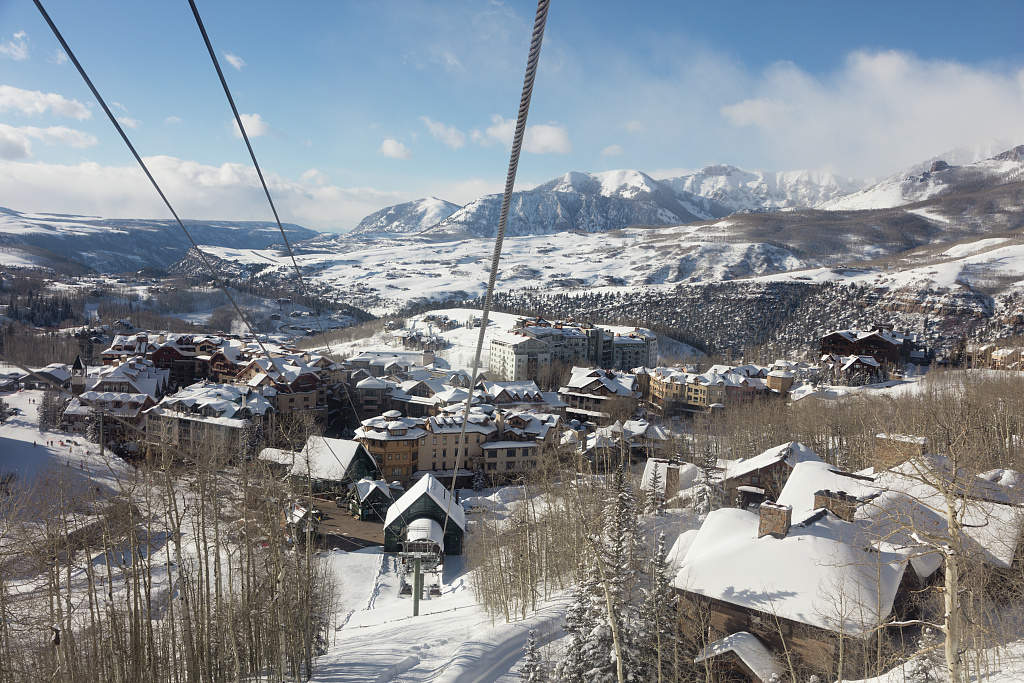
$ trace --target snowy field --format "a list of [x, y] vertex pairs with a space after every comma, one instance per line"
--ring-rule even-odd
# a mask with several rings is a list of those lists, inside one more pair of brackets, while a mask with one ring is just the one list
[[[499, 277], [502, 289], [540, 287], [550, 292], [583, 290], [600, 286], [628, 286], [729, 279], [737, 275], [754, 275], [809, 266], [785, 249], [762, 243], [722, 241], [728, 221], [713, 224], [689, 225], [655, 229], [629, 228], [601, 234], [600, 239], [582, 239], [578, 234], [567, 232], [545, 235], [506, 238]], [[477, 239], [436, 242], [411, 237], [402, 242], [388, 242], [343, 253], [332, 252], [297, 254], [299, 264], [308, 277], [342, 292], [377, 293], [384, 302], [369, 309], [376, 314], [391, 312], [415, 300], [478, 296], [485, 290], [492, 247], [491, 240]], [[202, 249], [220, 258], [256, 266], [262, 272], [285, 272], [290, 266], [286, 254], [273, 250], [243, 250], [203, 245]]]

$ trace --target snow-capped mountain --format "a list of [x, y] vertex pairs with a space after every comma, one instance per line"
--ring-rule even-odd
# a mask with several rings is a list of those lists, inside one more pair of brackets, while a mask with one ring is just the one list
[[[638, 170], [625, 169], [592, 173], [570, 172], [530, 189], [513, 194], [507, 230], [508, 235], [550, 234], [564, 231], [605, 232], [633, 225], [674, 225], [719, 218], [738, 211], [759, 211], [810, 207], [860, 188], [858, 183], [829, 173], [806, 171], [776, 172], [749, 171], [726, 165], [707, 167], [691, 174], [660, 180]], [[501, 195], [483, 196], [461, 208], [433, 197], [386, 208], [368, 216], [351, 232], [342, 238], [376, 239], [426, 231], [435, 238], [489, 237], [495, 234], [500, 210]]]
[[[0, 262], [12, 265], [43, 265], [65, 270], [70, 266], [108, 272], [122, 272], [149, 267], [164, 268], [181, 259], [191, 246], [174, 220], [116, 219], [49, 213], [25, 213], [0, 207]], [[260, 249], [283, 243], [276, 223], [245, 221], [199, 221], [185, 220], [185, 224], [198, 243], [230, 247]], [[296, 225], [284, 224], [289, 241], [305, 240], [317, 235], [315, 231]]]
[[[586, 232], [605, 232], [633, 225], [675, 225], [724, 216], [730, 211], [712, 200], [685, 192], [679, 192], [639, 171], [623, 170], [598, 173], [571, 172], [529, 190], [513, 193], [507, 229], [507, 235], [548, 234], [567, 231]], [[485, 196], [463, 207], [430, 230], [430, 234], [436, 236], [494, 236], [497, 227], [502, 195]]]
[[417, 233], [432, 227], [448, 217], [462, 207], [458, 205], [435, 197], [429, 197], [387, 207], [365, 217], [349, 234], [354, 235], [395, 234]]
[[678, 192], [686, 192], [713, 200], [732, 211], [759, 211], [775, 209], [808, 208], [861, 189], [862, 183], [827, 172], [802, 170], [781, 172], [749, 171], [728, 165], [712, 165], [686, 175], [664, 179], [660, 181]]
[[942, 196], [954, 191], [1004, 184], [1019, 181], [1024, 177], [1024, 145], [1020, 145], [987, 159], [960, 166], [952, 165], [944, 160], [934, 160], [922, 171], [918, 165], [914, 170], [893, 175], [872, 186], [856, 192], [821, 203], [818, 208], [825, 210], [857, 210], [891, 208]]

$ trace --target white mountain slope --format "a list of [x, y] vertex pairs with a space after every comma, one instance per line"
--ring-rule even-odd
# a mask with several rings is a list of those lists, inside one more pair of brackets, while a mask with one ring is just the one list
[[434, 197], [429, 197], [387, 207], [365, 217], [349, 234], [354, 235], [365, 235], [389, 233], [393, 234], [418, 233], [437, 224], [459, 209], [459, 205]]
[[[529, 190], [514, 193], [510, 207], [507, 232], [510, 236], [553, 233], [566, 231], [585, 232], [605, 232], [633, 225], [668, 225], [686, 223], [724, 216], [730, 211], [714, 201], [684, 192], [680, 193], [639, 171], [622, 170], [597, 173], [570, 172]], [[496, 194], [482, 197], [457, 211], [431, 230], [433, 235], [486, 237], [495, 235], [500, 210], [501, 196]]]
[[961, 166], [950, 165], [945, 160], [934, 160], [927, 169], [920, 172], [901, 172], [863, 190], [823, 202], [817, 207], [823, 210], [857, 210], [890, 208], [938, 197], [955, 190], [967, 190], [984, 185], [990, 186], [1019, 181], [1024, 173], [1024, 144], [989, 158]]
[[716, 201], [731, 211], [760, 211], [773, 209], [808, 208], [853, 192], [861, 188], [863, 183], [827, 172], [802, 170], [781, 172], [749, 171], [728, 165], [713, 165], [682, 176], [666, 178], [660, 182], [668, 185], [678, 192], [686, 192]]
[[[806, 171], [776, 172], [752, 172], [725, 165], [707, 167], [689, 175], [659, 180], [638, 170], [624, 169], [593, 173], [569, 172], [531, 189], [518, 191], [513, 195], [507, 229], [509, 235], [547, 234], [564, 231], [604, 232], [634, 225], [672, 225], [719, 218], [737, 211], [759, 211], [794, 208], [808, 208], [859, 188], [859, 183], [827, 173]], [[500, 209], [501, 195], [485, 195], [462, 207], [434, 198], [422, 199], [385, 208], [363, 219], [355, 229], [342, 237], [341, 241], [377, 239], [429, 230], [433, 236], [455, 238], [470, 236], [490, 237], [495, 234]]]
[[[11, 259], [23, 258], [37, 264], [70, 265], [108, 272], [120, 272], [148, 267], [166, 268], [186, 255], [190, 245], [175, 221], [155, 219], [108, 219], [91, 216], [22, 212], [0, 207], [0, 251], [13, 255], [0, 258], [0, 262], [10, 263]], [[184, 220], [185, 224], [198, 243], [234, 247], [264, 248], [282, 242], [280, 233], [275, 223], [248, 221], [204, 221]], [[283, 224], [291, 242], [308, 239], [316, 235], [315, 231], [295, 225]]]

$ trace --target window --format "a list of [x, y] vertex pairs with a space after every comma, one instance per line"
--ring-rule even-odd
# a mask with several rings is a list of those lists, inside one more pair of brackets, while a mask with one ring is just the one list
[[511, 458], [515, 458], [516, 456], [516, 449], [512, 448], [508, 448], [506, 452], [506, 457]]
[[515, 462], [507, 462], [506, 465], [506, 470], [509, 471], [514, 470], [515, 466]]
[[492, 471], [497, 469], [497, 463], [492, 462], [488, 462], [487, 464], [486, 462], [486, 468], [488, 471]]

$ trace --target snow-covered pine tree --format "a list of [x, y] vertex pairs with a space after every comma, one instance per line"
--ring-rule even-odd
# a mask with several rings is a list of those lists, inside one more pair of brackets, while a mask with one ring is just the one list
[[564, 629], [567, 635], [565, 649], [555, 668], [556, 680], [568, 683], [583, 683], [587, 681], [586, 672], [590, 668], [584, 659], [583, 644], [594, 627], [593, 611], [590, 592], [596, 591], [596, 583], [591, 572], [584, 568], [583, 575], [573, 588], [573, 601], [567, 610], [564, 625]]
[[482, 470], [477, 470], [474, 475], [472, 482], [472, 488], [478, 492], [486, 488], [486, 478]]
[[645, 514], [660, 514], [662, 503], [662, 478], [659, 466], [654, 466], [650, 480], [647, 487], [644, 491], [644, 510]]
[[101, 424], [102, 416], [100, 411], [93, 409], [90, 413], [87, 419], [86, 434], [86, 438], [93, 443], [99, 443], [101, 430]]
[[651, 582], [645, 593], [639, 612], [638, 642], [641, 649], [641, 661], [646, 670], [647, 678], [652, 681], [677, 680], [679, 672], [673, 669], [674, 663], [679, 661], [678, 643], [674, 626], [677, 598], [671, 586], [671, 579], [664, 533], [658, 535], [654, 556], [651, 560]]
[[622, 467], [615, 471], [610, 499], [605, 509], [604, 520], [605, 534], [595, 541], [598, 556], [593, 567], [598, 590], [591, 596], [595, 625], [583, 646], [585, 660], [593, 664], [588, 673], [589, 681], [617, 681], [617, 654], [614, 641], [617, 633], [622, 659], [622, 671], [626, 680], [638, 679], [642, 671], [637, 639], [637, 611], [632, 602], [640, 556], [636, 503]]
[[526, 646], [524, 650], [524, 663], [520, 670], [520, 676], [521, 680], [531, 683], [540, 683], [547, 680], [546, 674], [541, 660], [537, 642], [535, 630], [530, 629]]

